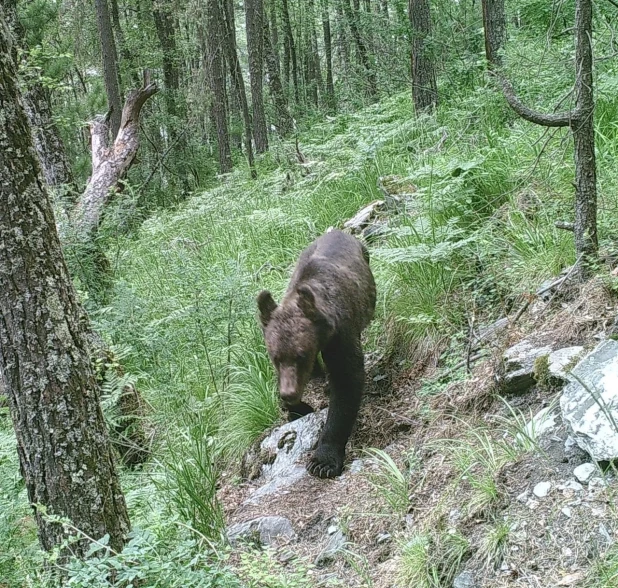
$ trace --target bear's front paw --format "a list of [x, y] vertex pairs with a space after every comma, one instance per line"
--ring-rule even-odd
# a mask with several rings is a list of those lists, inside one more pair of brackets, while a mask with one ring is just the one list
[[344, 452], [337, 447], [325, 445], [320, 445], [316, 450], [307, 467], [310, 474], [320, 478], [333, 478], [340, 475], [343, 469], [343, 464]]

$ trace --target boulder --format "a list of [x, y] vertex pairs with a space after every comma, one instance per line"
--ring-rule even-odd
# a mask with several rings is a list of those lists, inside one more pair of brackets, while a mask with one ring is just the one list
[[521, 394], [525, 392], [535, 384], [534, 371], [535, 363], [538, 358], [549, 355], [552, 351], [551, 346], [536, 346], [526, 339], [516, 345], [506, 350], [503, 356], [504, 374], [502, 378], [506, 393]]
[[245, 522], [236, 524], [229, 528], [227, 532], [228, 541], [233, 545], [240, 540], [251, 541], [263, 546], [269, 546], [282, 540], [289, 541], [296, 539], [296, 534], [290, 522], [287, 518], [279, 516], [264, 516]]
[[563, 419], [568, 425], [577, 444], [596, 461], [618, 459], [618, 341], [606, 340], [600, 344], [573, 369], [570, 376], [572, 380], [563, 391], [560, 402]]
[[274, 458], [261, 466], [261, 475], [262, 485], [246, 500], [245, 504], [258, 504], [260, 499], [288, 487], [307, 475], [304, 459], [307, 453], [316, 446], [327, 415], [327, 408], [283, 425], [274, 429], [268, 437], [263, 440], [260, 446], [260, 454], [274, 456]]
[[555, 378], [559, 378], [565, 381], [569, 381], [569, 377], [565, 369], [571, 362], [585, 350], [582, 346], [574, 346], [572, 347], [562, 348], [551, 353], [548, 358], [549, 368], [550, 374]]

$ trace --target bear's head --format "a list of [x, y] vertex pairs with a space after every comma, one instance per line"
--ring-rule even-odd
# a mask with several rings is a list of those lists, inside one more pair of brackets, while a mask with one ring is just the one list
[[300, 403], [305, 387], [311, 376], [318, 352], [332, 331], [329, 320], [319, 309], [314, 292], [309, 285], [302, 285], [297, 287], [293, 295], [287, 297], [284, 303], [277, 305], [268, 291], [261, 291], [257, 298], [260, 320], [262, 326], [269, 355], [277, 371], [280, 397], [286, 406], [293, 406]]

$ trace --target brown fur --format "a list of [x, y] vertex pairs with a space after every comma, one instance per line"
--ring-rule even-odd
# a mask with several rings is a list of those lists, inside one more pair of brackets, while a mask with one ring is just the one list
[[331, 394], [330, 410], [325, 428], [309, 468], [310, 472], [321, 477], [333, 477], [341, 473], [345, 447], [357, 415], [364, 381], [363, 356], [360, 341], [361, 333], [373, 317], [376, 298], [375, 282], [369, 266], [368, 253], [362, 244], [353, 237], [339, 231], [333, 231], [318, 238], [302, 252], [282, 301], [278, 307], [269, 292], [262, 290], [257, 300], [268, 352], [277, 371], [281, 398], [290, 412], [301, 416], [311, 411], [310, 407], [302, 402], [302, 394], [314, 368], [319, 353], [321, 353], [329, 375]]

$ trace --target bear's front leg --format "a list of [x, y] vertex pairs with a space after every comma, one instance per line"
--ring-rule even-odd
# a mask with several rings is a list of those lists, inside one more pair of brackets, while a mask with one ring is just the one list
[[364, 382], [364, 359], [359, 341], [348, 342], [338, 341], [332, 341], [323, 353], [323, 357], [328, 369], [331, 390], [329, 410], [326, 423], [316, 449], [307, 469], [312, 475], [322, 478], [334, 478], [342, 473], [345, 454], [345, 448], [356, 420], [361, 401]]

